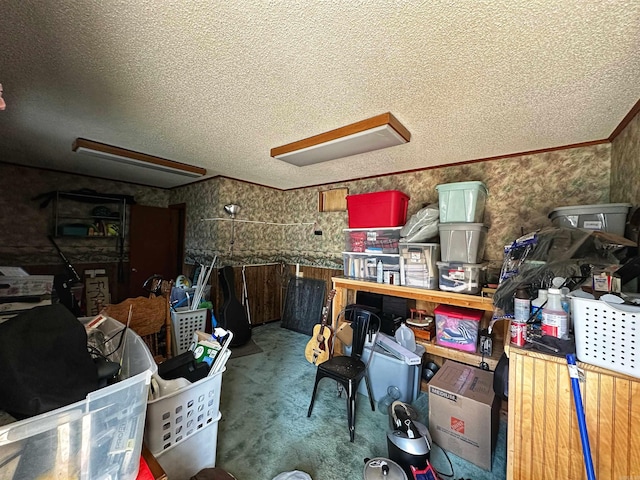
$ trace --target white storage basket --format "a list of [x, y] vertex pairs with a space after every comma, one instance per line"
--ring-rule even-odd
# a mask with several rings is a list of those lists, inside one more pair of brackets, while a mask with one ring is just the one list
[[200, 429], [185, 441], [175, 445], [170, 448], [154, 456], [167, 475], [169, 479], [181, 480], [190, 478], [198, 473], [202, 469], [215, 467], [216, 460], [218, 425], [221, 418], [220, 412], [213, 421]]
[[187, 307], [171, 312], [172, 328], [173, 356], [176, 356], [188, 351], [193, 339], [193, 334], [197, 331], [204, 331], [206, 325], [207, 309], [189, 310]]
[[576, 353], [578, 360], [587, 363], [635, 377], [640, 377], [640, 307], [620, 304], [613, 305], [603, 301], [571, 296], [571, 308], [576, 345]]
[[222, 376], [226, 368], [219, 371], [173, 393], [154, 400], [149, 400], [147, 404], [147, 416], [144, 434], [145, 443], [154, 456], [184, 441], [212, 422], [218, 421]]

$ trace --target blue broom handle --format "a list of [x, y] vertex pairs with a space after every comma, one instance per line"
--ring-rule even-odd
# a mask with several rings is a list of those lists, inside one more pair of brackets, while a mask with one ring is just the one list
[[[578, 422], [581, 440], [585, 466], [588, 480], [596, 480], [592, 459], [584, 410], [580, 390], [579, 379], [571, 373], [573, 369], [569, 368], [571, 380], [573, 395], [576, 408]], [[567, 354], [566, 358], [569, 365], [576, 366], [576, 359], [574, 354]]]

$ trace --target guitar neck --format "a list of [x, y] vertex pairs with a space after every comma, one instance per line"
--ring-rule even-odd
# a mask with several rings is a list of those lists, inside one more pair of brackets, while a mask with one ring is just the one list
[[331, 290], [331, 291], [328, 296], [326, 304], [323, 308], [321, 324], [323, 327], [327, 326], [327, 321], [333, 298], [334, 297], [336, 292], [335, 290]]

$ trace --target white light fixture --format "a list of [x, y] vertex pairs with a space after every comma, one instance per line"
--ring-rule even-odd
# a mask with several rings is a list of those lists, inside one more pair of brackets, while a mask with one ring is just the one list
[[112, 160], [117, 162], [170, 173], [195, 178], [200, 177], [206, 174], [206, 169], [166, 159], [97, 142], [80, 138], [77, 138], [73, 143], [72, 150], [77, 153], [84, 153], [108, 160]]
[[299, 166], [304, 166], [403, 144], [410, 141], [411, 134], [390, 112], [383, 114], [330, 131], [282, 146], [271, 149], [271, 157]]

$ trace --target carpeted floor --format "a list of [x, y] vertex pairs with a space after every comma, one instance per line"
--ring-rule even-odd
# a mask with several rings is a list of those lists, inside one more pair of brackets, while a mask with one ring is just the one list
[[[222, 414], [217, 437], [217, 466], [224, 468], [239, 480], [270, 480], [280, 473], [296, 470], [307, 472], [314, 480], [354, 480], [362, 478], [365, 458], [387, 457], [386, 436], [388, 417], [378, 411], [372, 412], [367, 398], [359, 394], [357, 406], [355, 443], [350, 443], [347, 425], [345, 399], [336, 397], [336, 383], [326, 379], [320, 383], [312, 417], [306, 417], [314, 382], [316, 367], [306, 361], [303, 352], [309, 336], [282, 328], [277, 322], [253, 328], [252, 338], [263, 352], [230, 359], [223, 377], [220, 409]], [[476, 480], [504, 479], [506, 466], [506, 422], [502, 418], [491, 472], [485, 471], [451, 454], [455, 477]], [[423, 423], [428, 424], [428, 396], [423, 392], [413, 404]], [[448, 462], [437, 446], [432, 453], [432, 464], [443, 474], [450, 473]]]
[[262, 348], [257, 345], [253, 339], [250, 339], [246, 344], [239, 347], [235, 347], [231, 349], [231, 358], [237, 358], [263, 352]]

